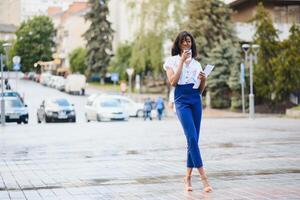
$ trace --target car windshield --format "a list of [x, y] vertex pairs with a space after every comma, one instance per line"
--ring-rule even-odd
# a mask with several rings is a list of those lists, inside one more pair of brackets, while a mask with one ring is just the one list
[[120, 107], [120, 103], [117, 101], [112, 99], [110, 100], [101, 101], [100, 104], [101, 107]]
[[9, 97], [19, 97], [18, 93], [16, 92], [4, 92], [2, 95], [2, 92], [0, 96]]
[[52, 103], [56, 104], [60, 106], [70, 106], [69, 102], [65, 99], [54, 99], [56, 100], [52, 100]]
[[[6, 99], [5, 102], [5, 108], [7, 109], [16, 108], [20, 108], [24, 107], [23, 103], [18, 99]], [[1, 107], [1, 102], [0, 105]]]

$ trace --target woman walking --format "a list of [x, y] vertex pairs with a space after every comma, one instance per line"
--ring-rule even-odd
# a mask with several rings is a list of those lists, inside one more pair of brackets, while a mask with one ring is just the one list
[[[200, 175], [200, 179], [203, 184], [205, 192], [211, 192], [212, 190], [205, 173], [198, 143], [200, 132], [200, 126], [202, 115], [202, 104], [201, 95], [205, 88], [205, 84], [206, 78], [200, 63], [194, 59], [197, 55], [196, 45], [193, 37], [189, 32], [183, 31], [178, 34], [178, 35], [174, 42], [171, 53], [173, 55], [167, 59], [163, 66], [166, 71], [168, 79], [171, 85], [175, 87], [174, 100], [177, 115], [182, 125], [187, 142], [187, 164], [186, 175], [184, 179], [185, 187], [185, 191], [192, 191], [191, 178], [193, 168], [197, 169]], [[201, 81], [199, 87], [195, 89], [193, 87], [199, 79]], [[200, 69], [201, 71], [197, 77], [197, 74]], [[195, 80], [195, 76], [198, 80]]]

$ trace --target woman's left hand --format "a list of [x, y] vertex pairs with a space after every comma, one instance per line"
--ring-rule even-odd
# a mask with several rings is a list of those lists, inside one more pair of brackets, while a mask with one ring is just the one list
[[198, 79], [202, 80], [200, 81], [205, 81], [206, 79], [205, 73], [202, 71], [201, 71], [198, 76]]

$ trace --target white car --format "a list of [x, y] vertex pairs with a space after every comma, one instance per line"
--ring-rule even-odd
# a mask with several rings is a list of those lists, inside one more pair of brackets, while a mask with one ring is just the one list
[[86, 84], [86, 77], [84, 75], [78, 74], [71, 74], [69, 75], [68, 75], [65, 81], [65, 92], [72, 94], [83, 95], [85, 94]]
[[56, 81], [54, 85], [55, 88], [61, 91], [64, 91], [65, 87], [65, 81], [66, 81], [64, 77], [60, 76], [59, 75], [56, 79]]
[[144, 114], [143, 108], [144, 110], [144, 104], [142, 103], [135, 102], [135, 101], [128, 97], [119, 95], [108, 95], [112, 98], [115, 99], [120, 102], [123, 107], [124, 105], [125, 110], [128, 112], [130, 117], [143, 117], [143, 112]]
[[87, 122], [94, 121], [102, 121], [119, 120], [123, 120], [127, 121], [129, 118], [129, 114], [121, 104], [121, 103], [107, 95], [100, 95], [93, 98], [89, 98], [85, 107], [85, 117]]

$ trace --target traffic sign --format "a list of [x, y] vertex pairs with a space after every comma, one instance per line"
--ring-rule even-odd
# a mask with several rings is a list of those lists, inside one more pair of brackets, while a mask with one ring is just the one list
[[13, 59], [13, 63], [16, 64], [20, 64], [21, 61], [21, 57], [19, 56], [14, 56]]
[[133, 68], [127, 68], [126, 71], [129, 76], [131, 76], [133, 74], [134, 70]]
[[117, 82], [119, 79], [119, 74], [117, 73], [111, 73], [111, 79], [113, 82]]
[[20, 69], [20, 64], [13, 64], [13, 70], [15, 71], [19, 71]]

